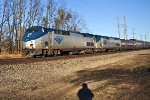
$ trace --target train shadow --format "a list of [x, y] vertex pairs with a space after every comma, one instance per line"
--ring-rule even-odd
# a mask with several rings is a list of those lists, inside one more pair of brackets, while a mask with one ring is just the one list
[[[128, 99], [134, 98], [132, 99], [137, 99], [142, 98], [140, 99], [150, 98], [150, 92], [149, 94], [150, 88], [150, 67], [143, 68], [141, 67], [136, 67], [138, 68], [128, 69], [108, 69], [96, 70], [98, 69], [92, 70], [82, 70], [77, 72], [77, 75], [79, 77], [71, 81], [71, 82], [76, 84], [77, 85], [81, 84], [85, 82], [100, 82], [104, 80], [107, 80], [107, 83], [100, 86], [93, 91], [97, 91], [102, 90], [110, 86], [116, 86], [122, 84], [130, 84], [132, 86], [136, 86], [136, 88], [129, 89], [126, 91], [130, 94], [130, 98], [128, 94]], [[118, 93], [119, 97], [123, 96], [123, 94], [122, 93]]]
[[142, 77], [146, 77], [144, 76], [147, 75], [149, 76], [150, 75], [149, 71], [150, 73], [150, 67], [143, 68], [141, 67], [136, 67], [138, 68], [128, 69], [111, 69], [95, 70], [82, 70], [77, 72], [77, 74], [78, 78], [74, 80], [71, 81], [73, 82], [77, 81], [79, 82], [83, 82], [91, 80], [96, 81], [98, 81], [108, 79], [120, 79], [120, 81], [124, 81], [123, 80], [128, 78], [131, 81], [136, 81], [134, 80], [138, 79]]

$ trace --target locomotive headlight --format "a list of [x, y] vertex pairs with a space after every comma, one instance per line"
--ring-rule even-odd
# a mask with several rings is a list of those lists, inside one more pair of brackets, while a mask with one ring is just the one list
[[30, 47], [33, 48], [33, 44], [30, 44]]
[[30, 48], [35, 48], [35, 40], [31, 40], [30, 43], [29, 47], [30, 45]]

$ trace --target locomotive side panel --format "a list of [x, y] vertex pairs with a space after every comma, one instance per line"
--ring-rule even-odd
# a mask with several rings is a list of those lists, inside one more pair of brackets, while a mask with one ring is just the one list
[[52, 49], [60, 49], [64, 51], [73, 51], [75, 49], [83, 49], [85, 46], [85, 40], [83, 36], [79, 34], [75, 33], [70, 33], [72, 32], [68, 33], [70, 35], [55, 34], [54, 33], [52, 39], [53, 37], [53, 45]]

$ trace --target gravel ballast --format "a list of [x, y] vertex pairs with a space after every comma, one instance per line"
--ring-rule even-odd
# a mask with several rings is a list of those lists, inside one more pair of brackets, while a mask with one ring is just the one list
[[[134, 88], [138, 88], [138, 84], [133, 80], [133, 82], [127, 82], [132, 80], [128, 80], [128, 77], [134, 77], [139, 82], [136, 75], [142, 75], [138, 78], [144, 78], [141, 76], [145, 75], [145, 77], [150, 79], [150, 75], [148, 71], [150, 64], [150, 50], [142, 50], [138, 51], [134, 51], [130, 52], [120, 53], [105, 55], [86, 57], [70, 59], [53, 61], [33, 62], [33, 63], [10, 65], [0, 65], [0, 100], [5, 100], [9, 99], [10, 100], [14, 99], [23, 100], [29, 99], [38, 100], [44, 99], [51, 100], [76, 100], [78, 99], [77, 95], [76, 95], [82, 83], [86, 82], [91, 90], [93, 91], [94, 95], [94, 100], [100, 100], [100, 98], [107, 100], [113, 99], [117, 100], [128, 98], [125, 100], [132, 99], [130, 98], [136, 99], [136, 94], [131, 93], [136, 89]], [[122, 77], [126, 79], [126, 82], [120, 82], [120, 84], [116, 83], [112, 79], [118, 79], [117, 81]], [[141, 94], [141, 99], [150, 97], [150, 94]], [[149, 85], [147, 82], [145, 85]], [[146, 80], [150, 83], [148, 79]], [[116, 94], [116, 96], [113, 95]], [[141, 82], [144, 80], [140, 81]]]

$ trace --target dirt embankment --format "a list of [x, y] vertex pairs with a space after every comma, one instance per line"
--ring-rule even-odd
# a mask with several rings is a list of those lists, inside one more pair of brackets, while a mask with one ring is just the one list
[[87, 83], [88, 87], [92, 92], [94, 96], [93, 100], [148, 100], [150, 97], [150, 50], [142, 50], [140, 51], [136, 51], [123, 53], [106, 55], [81, 58], [70, 59], [66, 60], [50, 61], [42, 62], [38, 63], [38, 62], [30, 64], [24, 64], [10, 65], [0, 66], [0, 99], [4, 100], [9, 99], [19, 99], [17, 100], [35, 99], [42, 100], [40, 99], [53, 100], [78, 100], [77, 93], [81, 87], [82, 83]]

